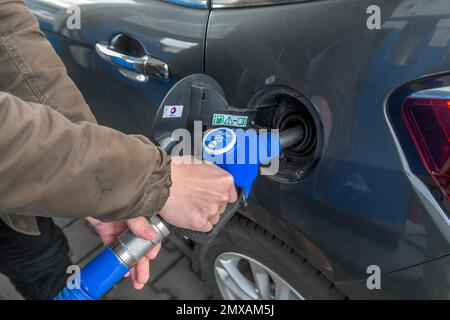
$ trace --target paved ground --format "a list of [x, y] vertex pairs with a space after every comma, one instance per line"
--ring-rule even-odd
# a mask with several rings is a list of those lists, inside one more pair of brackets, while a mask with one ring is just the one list
[[[211, 293], [200, 278], [198, 274], [192, 270], [189, 258], [179, 251], [173, 243], [167, 240], [157, 259], [151, 264], [151, 280], [149, 284], [139, 291], [133, 289], [128, 279], [123, 280], [106, 295], [105, 299], [138, 299], [143, 300], [150, 299], [154, 300], [181, 299], [211, 299]], [[101, 247], [101, 242], [96, 234], [84, 220], [75, 220], [57, 219], [56, 222], [63, 230], [69, 240], [71, 248], [71, 259], [78, 264], [82, 265], [88, 261]], [[0, 274], [0, 300], [5, 299], [22, 299], [19, 293], [17, 293], [6, 277]]]

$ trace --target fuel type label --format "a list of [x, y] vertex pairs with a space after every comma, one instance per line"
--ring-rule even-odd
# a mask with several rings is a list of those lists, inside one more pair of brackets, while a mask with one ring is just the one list
[[161, 117], [166, 118], [180, 118], [182, 115], [184, 105], [178, 105], [176, 106], [166, 106], [164, 107], [163, 116]]
[[240, 116], [229, 114], [224, 114], [216, 113], [215, 115], [214, 113], [212, 125], [215, 126], [225, 126], [236, 127], [247, 128], [248, 118], [247, 116]]
[[212, 125], [215, 126], [224, 126], [239, 127], [246, 128], [248, 123], [248, 116], [233, 115], [225, 114], [214, 114], [213, 116]]

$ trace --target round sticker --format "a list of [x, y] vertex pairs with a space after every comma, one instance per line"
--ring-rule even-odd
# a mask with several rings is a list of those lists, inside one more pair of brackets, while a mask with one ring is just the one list
[[225, 153], [231, 150], [235, 146], [236, 142], [236, 135], [234, 131], [228, 128], [218, 128], [211, 131], [206, 134], [203, 140], [203, 147], [206, 152], [211, 155], [220, 155]]

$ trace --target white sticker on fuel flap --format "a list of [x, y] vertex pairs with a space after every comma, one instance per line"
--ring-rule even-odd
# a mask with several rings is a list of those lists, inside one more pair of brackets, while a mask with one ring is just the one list
[[176, 106], [166, 106], [164, 107], [163, 116], [161, 117], [166, 118], [180, 118], [182, 115], [184, 105], [178, 105]]

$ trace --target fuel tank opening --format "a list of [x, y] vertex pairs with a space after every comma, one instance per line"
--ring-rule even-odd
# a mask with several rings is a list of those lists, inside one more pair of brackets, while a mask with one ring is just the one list
[[283, 182], [296, 182], [310, 175], [320, 158], [322, 150], [322, 126], [319, 114], [315, 107], [304, 97], [294, 90], [283, 86], [278, 86], [265, 89], [254, 97], [250, 103], [249, 108], [256, 109], [257, 111], [253, 125], [257, 128], [277, 129], [281, 132], [285, 132], [289, 129], [289, 134], [284, 136], [289, 137], [290, 145], [286, 147], [280, 157], [280, 168], [279, 173], [271, 178]]
[[312, 152], [317, 143], [317, 131], [311, 114], [306, 108], [299, 108], [298, 100], [296, 100], [290, 97], [285, 97], [280, 100], [274, 115], [274, 122], [272, 127], [280, 130], [280, 132], [296, 127], [299, 129], [297, 143], [286, 149], [285, 154], [291, 157], [297, 158], [306, 156]]

